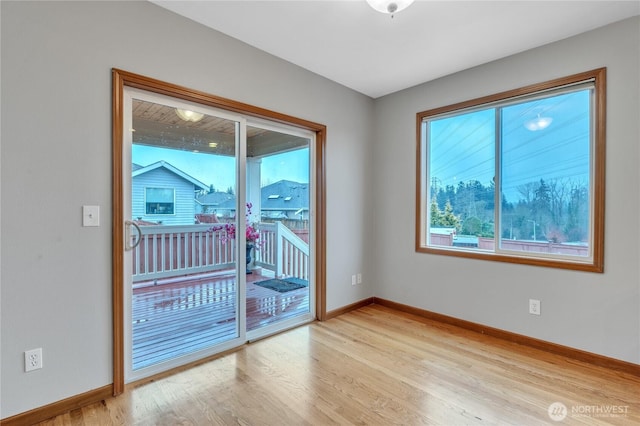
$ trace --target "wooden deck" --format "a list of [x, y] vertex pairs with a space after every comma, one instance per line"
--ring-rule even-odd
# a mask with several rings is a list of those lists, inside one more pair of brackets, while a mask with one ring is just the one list
[[[236, 282], [234, 274], [198, 275], [160, 281], [156, 285], [152, 282], [142, 283], [134, 288], [132, 300], [133, 342], [133, 369], [137, 370], [169, 359], [203, 349], [237, 336], [238, 331], [236, 315]], [[270, 279], [257, 273], [247, 275], [247, 330], [254, 330], [268, 324], [309, 312], [309, 291], [308, 287], [282, 293], [256, 285], [256, 282]]]

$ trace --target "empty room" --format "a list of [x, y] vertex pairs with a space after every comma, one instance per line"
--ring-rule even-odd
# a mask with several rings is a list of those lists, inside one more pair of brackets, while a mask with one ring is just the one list
[[8, 425], [58, 424], [437, 425], [488, 424], [639, 424], [640, 420], [640, 22], [640, 1], [435, 1], [428, 0], [266, 1], [5, 1], [0, 1], [0, 328], [0, 423]]

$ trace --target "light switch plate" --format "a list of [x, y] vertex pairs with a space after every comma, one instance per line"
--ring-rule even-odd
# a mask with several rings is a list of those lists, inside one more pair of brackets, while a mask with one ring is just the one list
[[100, 206], [94, 206], [85, 205], [83, 208], [83, 227], [95, 227], [100, 226]]

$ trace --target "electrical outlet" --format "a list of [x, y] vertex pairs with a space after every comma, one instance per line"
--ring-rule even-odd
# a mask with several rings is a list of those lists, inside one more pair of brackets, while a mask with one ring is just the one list
[[541, 315], [541, 304], [540, 300], [530, 299], [529, 300], [529, 313], [535, 315]]
[[351, 280], [351, 285], [354, 286], [355, 286], [357, 282], [356, 279], [356, 275], [352, 275]]
[[361, 284], [362, 282], [362, 273], [358, 273], [357, 276], [357, 284]]
[[42, 369], [42, 348], [37, 348], [29, 351], [25, 351], [25, 372], [27, 372], [38, 369]]

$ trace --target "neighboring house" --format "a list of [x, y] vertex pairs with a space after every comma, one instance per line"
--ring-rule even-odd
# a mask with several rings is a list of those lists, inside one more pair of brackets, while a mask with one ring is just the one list
[[[260, 207], [262, 219], [275, 219], [308, 220], [309, 216], [309, 184], [296, 182], [286, 180], [282, 180], [261, 188], [261, 203]], [[201, 196], [196, 199], [196, 203], [202, 210], [198, 213], [204, 213], [215, 214], [218, 218], [235, 217], [236, 203], [235, 195], [224, 192], [217, 192]]]
[[282, 180], [266, 186], [261, 189], [261, 212], [263, 218], [276, 219], [283, 219], [306, 220], [309, 218], [309, 183], [300, 183], [286, 180]]
[[221, 207], [227, 212], [229, 211], [228, 203], [231, 201], [233, 211], [235, 211], [235, 195], [228, 192], [221, 192], [217, 191], [196, 197], [196, 213], [201, 214], [216, 214]]
[[134, 220], [172, 225], [183, 224], [193, 224], [196, 212], [195, 198], [199, 192], [208, 190], [208, 186], [164, 161], [160, 161], [144, 167], [134, 164], [132, 168], [132, 216]]

